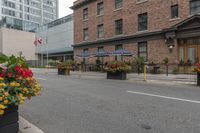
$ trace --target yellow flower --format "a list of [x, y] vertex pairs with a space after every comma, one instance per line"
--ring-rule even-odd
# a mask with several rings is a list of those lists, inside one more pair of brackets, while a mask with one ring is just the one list
[[10, 93], [6, 92], [4, 94], [6, 97], [10, 95], [8, 94]]
[[1, 81], [5, 79], [1, 77], [0, 78]]
[[18, 83], [15, 84], [17, 88], [18, 87], [21, 85]]
[[0, 83], [0, 87], [2, 87], [7, 86], [3, 83]]
[[11, 85], [9, 86], [14, 87], [19, 87], [21, 85], [19, 83], [13, 82], [9, 84]]
[[14, 87], [15, 86], [15, 82], [13, 82], [9, 84], [11, 85], [9, 86]]
[[8, 100], [4, 100], [3, 103], [7, 105], [9, 102]]
[[4, 105], [0, 104], [0, 108], [1, 110], [6, 108]]
[[28, 89], [27, 88], [23, 88], [23, 91], [26, 93], [28, 93]]
[[24, 100], [20, 100], [20, 104], [24, 104]]
[[3, 115], [4, 114], [4, 110], [0, 110], [0, 115]]
[[0, 101], [4, 100], [3, 99], [3, 97], [0, 97]]

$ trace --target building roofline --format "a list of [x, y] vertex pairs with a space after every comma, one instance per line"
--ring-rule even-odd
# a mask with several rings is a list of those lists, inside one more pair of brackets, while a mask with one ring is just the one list
[[165, 32], [171, 31], [175, 31], [176, 30], [181, 26], [197, 18], [200, 19], [200, 14], [195, 14], [193, 15], [178, 23], [168, 28], [164, 29]]
[[72, 10], [78, 9], [79, 8], [92, 2], [97, 1], [95, 0], [85, 0], [81, 2], [76, 4], [76, 2], [74, 2], [74, 5], [70, 7]]
[[126, 35], [128, 36], [123, 35], [111, 38], [98, 40], [89, 42], [84, 42], [73, 45], [71, 46], [75, 48], [79, 47], [88, 46], [96, 44], [111, 43], [113, 42], [127, 40], [138, 39], [142, 37], [146, 37], [160, 35], [162, 36], [163, 30], [157, 30], [159, 31], [147, 32], [139, 33], [132, 35]]

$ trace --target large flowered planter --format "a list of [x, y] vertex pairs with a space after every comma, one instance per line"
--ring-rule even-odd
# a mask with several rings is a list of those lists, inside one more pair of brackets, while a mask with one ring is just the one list
[[9, 57], [2, 55], [0, 55], [0, 133], [18, 133], [19, 126], [18, 123], [18, 107], [19, 105], [24, 103], [26, 99], [31, 99], [31, 97], [40, 95], [41, 87], [36, 80], [37, 79], [34, 79], [32, 71], [30, 70], [25, 62], [25, 59], [21, 57], [17, 57], [13, 56]]
[[111, 79], [122, 80], [126, 80], [127, 79], [127, 75], [126, 72], [113, 72], [115, 73], [111, 72], [107, 72], [107, 79]]
[[198, 72], [197, 75], [197, 86], [200, 86], [200, 72]]
[[197, 86], [200, 86], [200, 64], [195, 64], [195, 66], [193, 70], [193, 71], [197, 73]]
[[58, 71], [58, 75], [70, 75], [70, 71], [72, 70], [72, 66], [74, 63], [74, 61], [70, 60], [66, 60], [68, 61], [58, 63], [57, 66]]
[[56, 70], [58, 70], [58, 75], [66, 75], [66, 69], [65, 69], [60, 68]]
[[0, 133], [18, 133], [19, 129], [19, 125], [18, 122], [19, 118], [18, 111], [18, 106], [7, 106], [9, 107], [5, 109], [5, 111], [4, 115], [0, 117]]
[[106, 72], [107, 70], [107, 79], [113, 79], [122, 80], [126, 80], [127, 78], [127, 72], [131, 70], [131, 66], [124, 62], [123, 62], [113, 61], [115, 62], [110, 62], [106, 65], [105, 70]]

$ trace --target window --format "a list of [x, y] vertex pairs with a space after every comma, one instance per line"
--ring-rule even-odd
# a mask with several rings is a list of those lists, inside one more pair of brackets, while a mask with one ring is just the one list
[[[103, 52], [104, 51], [104, 47], [98, 47], [98, 52]], [[99, 59], [101, 64], [102, 63], [104, 62], [103, 58], [104, 59], [103, 57], [98, 57], [98, 61]]]
[[[88, 53], [89, 52], [88, 48], [84, 48], [86, 49], [83, 49], [83, 53]], [[87, 60], [86, 58], [83, 58], [83, 63], [86, 64]]]
[[104, 13], [104, 7], [103, 2], [99, 3], [97, 5], [97, 15], [103, 15]]
[[182, 47], [180, 47], [179, 52], [179, 59], [180, 63], [184, 63], [184, 48]]
[[11, 16], [16, 16], [16, 12], [15, 11], [3, 8], [2, 9], [2, 14], [8, 15]]
[[87, 53], [88, 52], [88, 48], [86, 48], [82, 50], [84, 51], [82, 52]]
[[[115, 60], [118, 61], [122, 61], [123, 59], [121, 55], [117, 55], [116, 57], [115, 55]], [[116, 45], [115, 48], [115, 50], [122, 50], [123, 48], [124, 47], [120, 44], [121, 45]]]
[[84, 8], [86, 9], [83, 9], [83, 20], [89, 19], [88, 18], [88, 8]]
[[147, 2], [149, 0], [137, 0], [138, 3]]
[[121, 18], [120, 20], [116, 20], [115, 23], [115, 31], [116, 35], [124, 34], [123, 33], [123, 20]]
[[138, 30], [140, 31], [147, 30], [147, 26], [148, 22], [147, 23], [148, 16], [147, 18], [147, 13], [142, 13], [144, 14], [139, 14], [138, 17]]
[[20, 12], [20, 18], [24, 17], [23, 16], [22, 12], [21, 14]]
[[115, 9], [119, 9], [122, 8], [123, 4], [123, 0], [115, 0]]
[[98, 38], [102, 38], [104, 35], [104, 28], [103, 24], [99, 25], [97, 27], [97, 36]]
[[23, 9], [21, 4], [20, 7], [21, 12]]
[[84, 28], [86, 29], [83, 29], [83, 40], [85, 41], [89, 39], [89, 37], [88, 28]]
[[190, 3], [190, 14], [193, 14], [200, 13], [200, 0], [191, 0]]
[[138, 57], [143, 57], [145, 62], [146, 61], [148, 60], [147, 55], [147, 42], [139, 42], [138, 45]]
[[178, 18], [179, 14], [178, 9], [178, 5], [174, 5], [172, 6], [171, 7], [171, 17], [172, 19], [177, 18]]
[[188, 61], [186, 62], [193, 64], [195, 63], [196, 52], [195, 48], [188, 48]]
[[8, 7], [16, 9], [14, 8], [16, 8], [16, 4], [12, 2], [5, 0], [3, 0], [2, 3], [3, 5]]

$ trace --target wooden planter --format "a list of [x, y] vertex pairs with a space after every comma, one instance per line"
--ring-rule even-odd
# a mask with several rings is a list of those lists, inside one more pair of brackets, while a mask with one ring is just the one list
[[200, 72], [197, 72], [197, 86], [200, 86]]
[[68, 69], [58, 69], [58, 75], [70, 75], [70, 70]]
[[66, 69], [58, 69], [58, 75], [66, 75]]
[[19, 118], [18, 110], [18, 106], [10, 106], [5, 110], [5, 114], [2, 116], [0, 116], [0, 133], [18, 133], [19, 131], [19, 126], [18, 122]]
[[66, 69], [66, 75], [70, 75], [70, 69]]
[[117, 72], [111, 73], [113, 72], [107, 72], [107, 79], [111, 79], [122, 80], [126, 80], [127, 79], [127, 75], [126, 72]]

